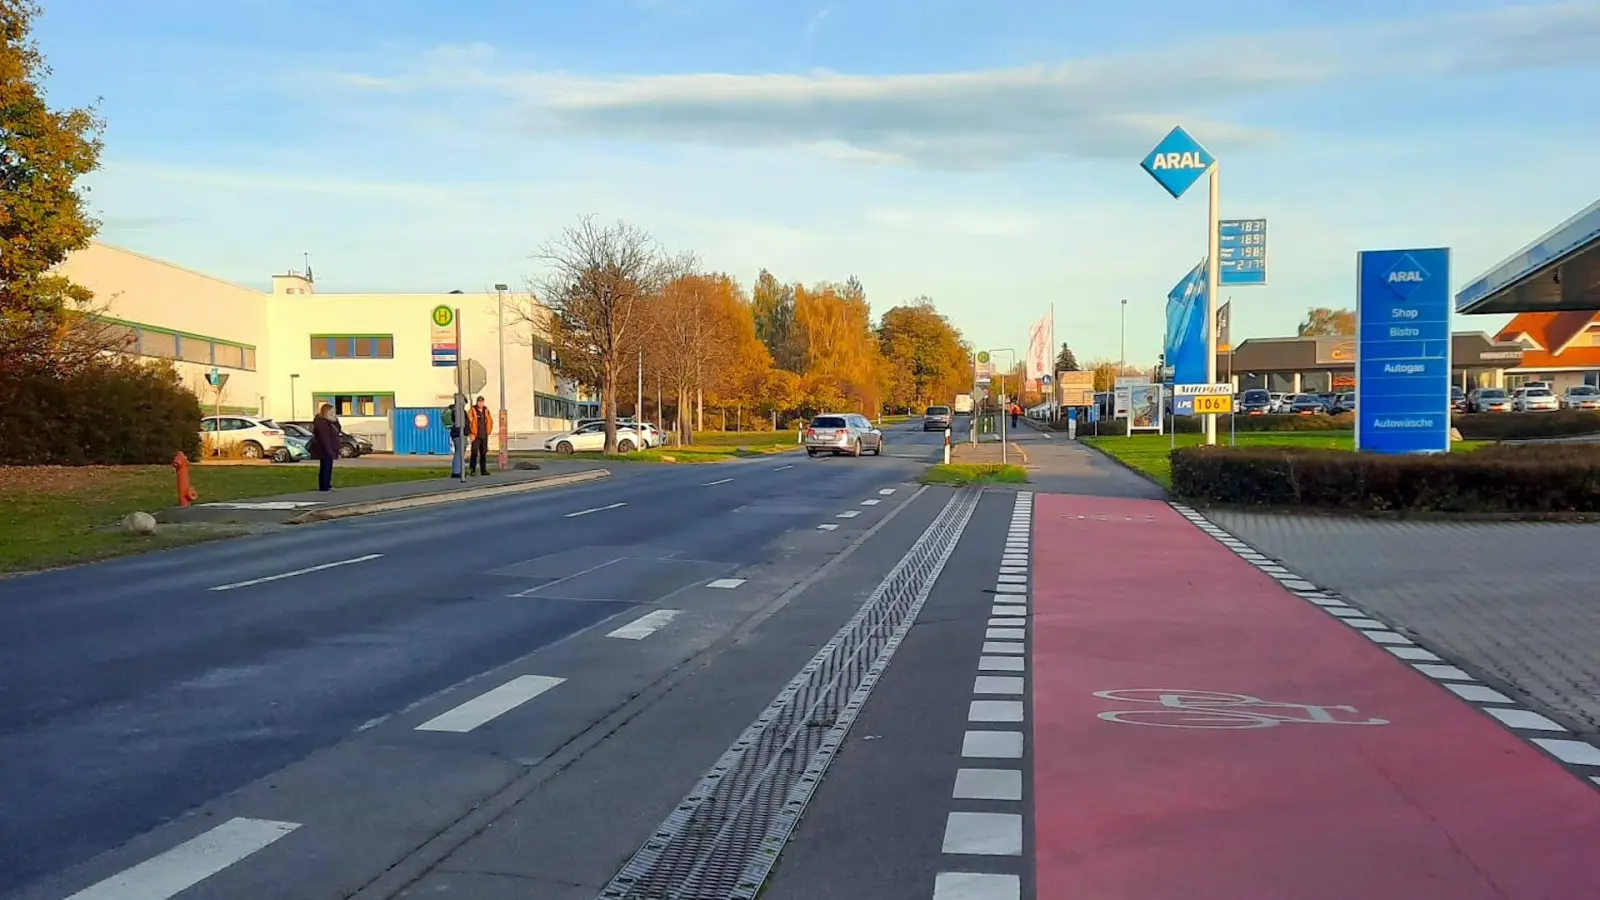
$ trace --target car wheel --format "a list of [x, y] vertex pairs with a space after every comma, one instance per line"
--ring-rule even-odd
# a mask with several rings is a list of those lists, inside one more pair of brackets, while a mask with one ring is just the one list
[[249, 459], [262, 459], [264, 456], [264, 449], [260, 444], [253, 441], [247, 441], [242, 444], [242, 451], [243, 456]]
[[286, 463], [290, 462], [292, 458], [290, 452], [287, 447], [283, 447], [276, 450], [273, 457], [273, 461], [279, 463]]
[[851, 448], [851, 456], [858, 458], [862, 455], [862, 447], [861, 443], [858, 439]]
[[880, 439], [876, 444], [873, 452], [874, 456], [881, 456], [883, 449], [883, 441]]
[[808, 457], [815, 458], [817, 455], [817, 451], [813, 448], [807, 448], [806, 450]]
[[556, 448], [556, 453], [564, 455], [571, 455], [574, 451], [573, 445], [567, 441], [561, 441]]
[[339, 456], [346, 459], [353, 458], [358, 455], [354, 448], [348, 444], [341, 444], [339, 452]]
[[620, 453], [627, 454], [633, 452], [635, 447], [632, 441], [624, 439], [624, 440], [618, 442], [617, 448]]

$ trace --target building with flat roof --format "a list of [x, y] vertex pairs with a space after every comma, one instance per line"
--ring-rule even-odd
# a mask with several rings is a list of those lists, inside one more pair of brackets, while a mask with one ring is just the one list
[[[1232, 348], [1232, 352], [1218, 355], [1218, 375], [1242, 389], [1260, 388], [1282, 393], [1317, 393], [1354, 391], [1355, 385], [1356, 338], [1352, 337], [1283, 337], [1247, 339]], [[1491, 338], [1483, 332], [1457, 332], [1452, 335], [1453, 382], [1466, 390], [1482, 387], [1507, 387], [1509, 371], [1518, 370], [1526, 353], [1524, 345]]]
[[[322, 402], [333, 404], [346, 430], [372, 438], [379, 449], [392, 448], [397, 411], [440, 408], [454, 395], [455, 368], [433, 366], [431, 313], [442, 304], [460, 311], [463, 356], [481, 363], [487, 376], [484, 395], [492, 409], [498, 408], [498, 326], [495, 293], [424, 293], [380, 294], [320, 292], [310, 271], [272, 276], [270, 291], [260, 291], [97, 241], [63, 262], [58, 271], [94, 292], [108, 319], [126, 331], [136, 355], [171, 360], [206, 408], [290, 420], [311, 418]], [[507, 425], [516, 446], [568, 428], [584, 405], [577, 388], [552, 372], [549, 344], [526, 323], [508, 319], [505, 324]], [[212, 368], [229, 376], [220, 396], [205, 380]]]

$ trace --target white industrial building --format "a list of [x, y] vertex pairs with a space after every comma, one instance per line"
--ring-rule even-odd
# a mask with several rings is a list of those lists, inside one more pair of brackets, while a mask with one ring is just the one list
[[[480, 362], [488, 375], [482, 393], [492, 410], [499, 406], [497, 295], [492, 293], [347, 294], [318, 292], [310, 272], [272, 276], [270, 292], [257, 291], [127, 250], [96, 242], [67, 258], [58, 271], [93, 292], [106, 317], [129, 331], [131, 350], [141, 356], [171, 359], [206, 408], [289, 420], [310, 418], [323, 401], [333, 404], [346, 430], [371, 438], [379, 449], [390, 449], [414, 417], [403, 411], [440, 408], [452, 397], [457, 370], [433, 365], [431, 314], [441, 304], [460, 311], [462, 357]], [[504, 326], [507, 423], [516, 447], [564, 429], [587, 408], [575, 387], [551, 372], [549, 345], [516, 315], [508, 315]], [[205, 379], [212, 369], [229, 375], [219, 397]], [[526, 302], [525, 294], [507, 297], [508, 310]]]

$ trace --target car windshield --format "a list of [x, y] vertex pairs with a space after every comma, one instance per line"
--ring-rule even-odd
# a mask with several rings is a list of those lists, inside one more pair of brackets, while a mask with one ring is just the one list
[[1266, 391], [1262, 390], [1248, 390], [1243, 393], [1242, 402], [1270, 402], [1271, 398], [1270, 394]]
[[1491, 400], [1503, 399], [1505, 396], [1504, 392], [1499, 390], [1484, 390], [1479, 393], [1480, 399]]
[[1588, 385], [1574, 386], [1568, 389], [1569, 395], [1578, 395], [1591, 396], [1600, 394], [1600, 388]]
[[1526, 396], [1535, 397], [1547, 397], [1552, 395], [1550, 390], [1543, 388], [1531, 388], [1526, 391]]
[[943, 406], [935, 406], [927, 408], [927, 416], [948, 416], [950, 413], [950, 408]]
[[813, 428], [828, 428], [839, 429], [847, 427], [846, 421], [843, 417], [833, 416], [822, 416], [813, 420], [812, 425]]

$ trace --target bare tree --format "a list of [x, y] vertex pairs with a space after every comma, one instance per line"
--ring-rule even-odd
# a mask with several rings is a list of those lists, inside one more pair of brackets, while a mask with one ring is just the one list
[[662, 253], [648, 233], [624, 220], [604, 226], [588, 215], [543, 246], [532, 256], [545, 264], [547, 271], [533, 283], [547, 313], [549, 339], [555, 354], [554, 370], [600, 391], [605, 422], [605, 453], [617, 451], [617, 397], [621, 376], [649, 324], [646, 305], [659, 294], [668, 272]]

